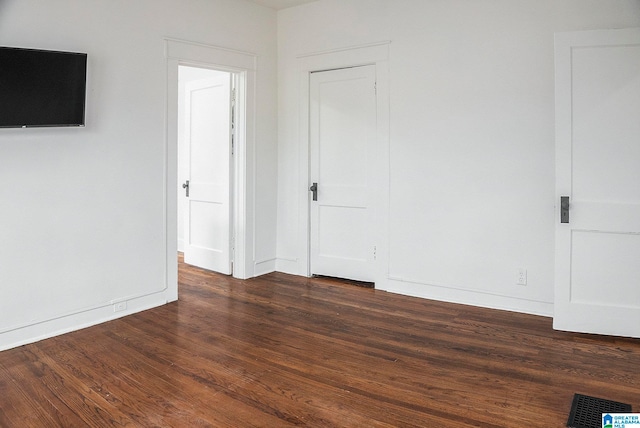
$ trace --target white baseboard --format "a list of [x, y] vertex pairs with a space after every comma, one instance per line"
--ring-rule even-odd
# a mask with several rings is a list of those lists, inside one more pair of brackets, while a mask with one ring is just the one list
[[77, 312], [53, 319], [40, 322], [6, 331], [0, 334], [0, 351], [9, 349], [28, 344], [92, 326], [156, 307], [161, 306], [167, 303], [166, 290], [145, 296], [116, 303], [127, 307], [115, 313], [114, 309], [115, 303], [109, 303], [99, 307]]
[[[119, 318], [166, 304], [168, 299], [165, 290], [148, 295], [124, 301], [127, 308], [114, 313], [114, 303], [108, 303], [103, 306], [24, 326], [9, 330], [0, 334], [0, 351], [6, 350], [88, 327]], [[386, 280], [383, 289], [389, 292], [415, 297], [488, 308], [552, 317], [553, 313], [553, 303], [516, 298], [478, 291], [459, 289], [413, 282], [391, 277]], [[255, 270], [256, 276], [276, 271], [290, 274], [297, 275], [298, 265], [296, 260], [279, 258], [262, 261], [255, 264]]]
[[399, 278], [389, 277], [386, 282], [384, 289], [389, 292], [410, 296], [452, 303], [456, 303], [485, 308], [496, 309], [542, 316], [549, 317], [553, 317], [553, 303], [512, 297], [487, 292], [434, 285], [413, 281], [406, 281]]
[[293, 258], [284, 258], [280, 257], [276, 259], [276, 271], [288, 274], [295, 275], [300, 275], [299, 271], [298, 260]]
[[260, 261], [255, 263], [254, 268], [254, 276], [259, 276], [274, 272], [276, 269], [276, 258]]

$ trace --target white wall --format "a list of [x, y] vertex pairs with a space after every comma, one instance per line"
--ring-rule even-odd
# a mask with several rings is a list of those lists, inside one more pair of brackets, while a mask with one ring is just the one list
[[[89, 60], [87, 126], [79, 129], [0, 129], [0, 350], [164, 303], [166, 296], [165, 190], [164, 186], [165, 160], [166, 62], [163, 37], [182, 39], [253, 53], [258, 57], [256, 96], [256, 180], [260, 192], [255, 201], [255, 258], [275, 259], [276, 177], [276, 12], [241, 0], [70, 0], [52, 2], [35, 0], [0, 0], [0, 41], [1, 45], [86, 52]], [[112, 302], [127, 300], [128, 311], [113, 313]]]
[[[387, 276], [379, 281], [381, 288], [404, 294], [547, 315], [553, 312], [554, 237], [554, 32], [563, 31], [640, 26], [640, 0], [477, 0], [324, 0], [278, 12], [279, 87], [278, 270], [306, 275], [298, 223], [306, 213], [297, 208], [300, 191], [307, 186], [307, 178], [300, 175], [299, 95], [299, 55], [390, 40], [390, 197], [388, 242], [379, 243], [388, 249]], [[528, 269], [528, 286], [516, 286], [516, 269], [522, 267]]]

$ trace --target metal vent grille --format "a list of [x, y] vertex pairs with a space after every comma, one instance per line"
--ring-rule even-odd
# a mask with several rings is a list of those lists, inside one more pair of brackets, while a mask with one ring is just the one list
[[631, 405], [614, 401], [592, 397], [575, 393], [567, 425], [570, 428], [602, 428], [602, 413], [628, 413], [632, 412]]

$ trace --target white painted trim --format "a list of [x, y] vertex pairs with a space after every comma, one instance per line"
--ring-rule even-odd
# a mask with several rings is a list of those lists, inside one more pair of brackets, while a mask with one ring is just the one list
[[276, 271], [288, 274], [299, 275], [298, 260], [299, 259], [291, 258], [278, 257], [276, 260]]
[[165, 38], [165, 55], [167, 63], [165, 137], [165, 214], [166, 274], [168, 301], [178, 300], [177, 271], [177, 196], [175, 190], [177, 179], [177, 104], [178, 66], [182, 65], [208, 68], [235, 73], [239, 76], [237, 88], [238, 92], [238, 100], [244, 100], [237, 112], [238, 129], [234, 161], [234, 184], [233, 232], [235, 247], [233, 258], [233, 277], [244, 279], [254, 277], [255, 229], [254, 209], [255, 205], [255, 151], [256, 79], [257, 59], [255, 54], [194, 42]]
[[387, 291], [399, 294], [428, 299], [452, 303], [516, 312], [549, 317], [553, 317], [553, 303], [549, 302], [527, 299], [522, 299], [497, 293], [475, 290], [447, 285], [432, 284], [424, 281], [402, 278], [389, 275]]
[[[254, 276], [255, 244], [255, 216], [254, 212], [255, 202], [255, 157], [256, 146], [255, 141], [256, 93], [255, 85], [256, 75], [255, 70], [244, 70], [239, 76], [236, 87], [238, 100], [245, 100], [244, 105], [241, 101], [236, 104], [237, 112], [237, 138], [234, 159], [234, 218], [234, 239], [235, 245], [234, 254], [233, 277], [241, 279], [246, 279]], [[256, 58], [254, 57], [254, 68]]]
[[[41, 321], [34, 321], [28, 325], [2, 330], [0, 338], [0, 351], [2, 351], [53, 337], [70, 332], [75, 331], [108, 321], [163, 305], [167, 303], [167, 295], [164, 291], [141, 296], [134, 296], [127, 299], [119, 299], [106, 304], [70, 313]], [[126, 311], [114, 312], [114, 303], [126, 302], [127, 306]]]
[[381, 156], [376, 167], [379, 172], [379, 180], [375, 185], [380, 195], [375, 210], [377, 214], [376, 231], [377, 259], [375, 265], [376, 288], [385, 290], [387, 286], [387, 275], [389, 267], [389, 228], [388, 224], [389, 212], [389, 147], [390, 143], [389, 84], [389, 53], [390, 41], [306, 54], [298, 56], [299, 96], [299, 142], [299, 189], [299, 256], [294, 270], [294, 260], [279, 258], [277, 264], [278, 270], [304, 276], [310, 276], [309, 256], [310, 228], [309, 187], [309, 94], [310, 86], [309, 82], [310, 72], [367, 65], [376, 65], [378, 130], [377, 151]]
[[210, 67], [218, 69], [218, 67], [227, 71], [256, 70], [256, 54], [196, 42], [170, 38], [165, 38], [165, 50], [167, 59], [176, 59], [182, 61], [192, 61], [203, 64], [208, 64]]
[[276, 271], [276, 258], [269, 259], [260, 261], [256, 261], [254, 269], [254, 276], [258, 276], [268, 274]]
[[311, 53], [303, 54], [297, 57], [302, 70], [315, 71], [327, 70], [337, 68], [342, 68], [374, 64], [381, 62], [388, 61], [389, 57], [389, 41], [356, 46], [335, 49]]

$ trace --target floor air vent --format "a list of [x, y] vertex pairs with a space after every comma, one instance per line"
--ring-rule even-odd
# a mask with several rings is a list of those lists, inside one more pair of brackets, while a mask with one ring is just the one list
[[630, 413], [632, 410], [631, 405], [623, 403], [588, 396], [575, 393], [567, 425], [570, 428], [602, 428], [602, 413]]

